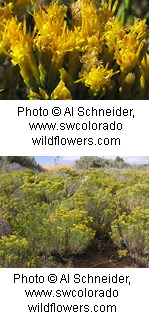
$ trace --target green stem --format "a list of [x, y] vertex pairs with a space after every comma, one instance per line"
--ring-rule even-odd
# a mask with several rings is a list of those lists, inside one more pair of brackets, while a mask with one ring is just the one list
[[123, 19], [123, 24], [127, 24], [126, 23], [128, 20], [129, 16], [131, 13], [131, 1], [129, 0], [124, 0], [124, 7], [123, 16], [122, 21]]
[[123, 25], [126, 24], [129, 19], [130, 15], [132, 14], [131, 5], [131, 0], [123, 0], [123, 1], [120, 6], [118, 10], [117, 14], [120, 20], [122, 21]]

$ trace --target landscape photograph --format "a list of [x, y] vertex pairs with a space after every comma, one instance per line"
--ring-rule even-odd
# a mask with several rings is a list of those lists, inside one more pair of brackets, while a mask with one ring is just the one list
[[47, 157], [15, 156], [0, 156], [0, 268], [149, 268], [149, 157], [110, 157], [92, 156], [70, 157], [51, 156]]

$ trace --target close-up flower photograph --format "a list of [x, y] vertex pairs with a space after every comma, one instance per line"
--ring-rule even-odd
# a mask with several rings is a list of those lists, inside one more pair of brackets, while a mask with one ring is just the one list
[[6, 99], [56, 100], [94, 100], [107, 99], [138, 100], [149, 99], [149, 5], [148, 0], [138, 1], [126, 0], [122, 1], [102, 0], [79, 0], [75, 1], [41, 0], [7, 0], [0, 3], [0, 99]]

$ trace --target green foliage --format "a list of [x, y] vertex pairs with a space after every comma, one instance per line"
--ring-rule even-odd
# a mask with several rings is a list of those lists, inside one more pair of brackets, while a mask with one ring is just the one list
[[125, 24], [137, 18], [143, 18], [147, 19], [148, 22], [149, 18], [149, 13], [148, 4], [148, 0], [143, 1], [142, 3], [136, 0], [130, 1], [132, 0], [122, 0], [124, 1], [119, 1], [119, 7], [118, 5], [117, 15], [121, 20], [123, 23], [124, 24]]
[[65, 253], [69, 253], [73, 254], [82, 253], [92, 241], [94, 237], [94, 231], [90, 227], [93, 222], [92, 218], [88, 216], [88, 215], [85, 211], [78, 209], [69, 210], [62, 204], [57, 210], [56, 208], [55, 214], [50, 216], [45, 222], [46, 228], [45, 227], [47, 241], [46, 246], [48, 253], [52, 252], [61, 254]]
[[5, 157], [1, 157], [2, 162], [5, 163], [17, 163], [25, 167], [30, 168], [35, 168], [40, 170], [42, 169], [39, 164], [37, 164], [34, 157], [28, 156], [9, 156]]
[[112, 159], [108, 159], [96, 156], [82, 156], [84, 157], [80, 157], [80, 159], [76, 161], [76, 168], [79, 169], [86, 169], [90, 167], [99, 168], [105, 167], [122, 168], [130, 166], [124, 160], [124, 159], [118, 156], [113, 160]]
[[128, 215], [124, 213], [117, 219], [112, 222], [111, 229], [111, 237], [116, 244], [119, 248], [123, 248], [126, 247], [129, 252], [130, 255], [135, 258], [140, 260], [144, 257], [149, 258], [149, 209], [145, 209], [144, 207], [139, 206], [134, 209], [134, 210], [132, 214]]
[[0, 240], [0, 267], [21, 267], [26, 266], [25, 260], [26, 262], [28, 259], [28, 243], [26, 239], [26, 238], [19, 239], [18, 237], [13, 235], [9, 237], [2, 237]]

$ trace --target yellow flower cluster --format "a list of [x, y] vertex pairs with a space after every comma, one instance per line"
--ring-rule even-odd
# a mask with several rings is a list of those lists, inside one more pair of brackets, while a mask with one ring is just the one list
[[12, 58], [12, 64], [15, 65], [19, 65], [20, 69], [20, 73], [22, 76], [26, 85], [30, 88], [35, 90], [38, 89], [39, 79], [39, 74], [35, 59], [33, 52], [33, 36], [28, 33], [27, 34], [26, 26], [26, 22], [25, 18], [23, 24], [19, 23], [18, 22], [16, 18], [12, 17], [13, 18], [8, 21], [5, 31], [7, 40], [9, 41], [10, 45], [9, 51], [8, 53], [4, 52], [7, 54]]
[[[6, 55], [10, 57], [13, 65], [18, 65], [25, 84], [30, 89], [30, 99], [149, 99], [149, 94], [148, 90], [149, 84], [149, 59], [147, 38], [148, 36], [148, 29], [145, 20], [137, 20], [124, 26], [115, 14], [117, 4], [117, 0], [113, 6], [111, 0], [104, 3], [104, 5], [97, 6], [95, 0], [78, 0], [70, 6], [71, 15], [69, 15], [67, 6], [59, 5], [57, 0], [46, 6], [35, 5], [31, 16], [33, 21], [32, 32], [29, 32], [30, 28], [26, 24], [26, 18], [21, 23], [18, 17], [19, 7], [21, 12], [32, 1], [26, 0], [17, 0], [7, 4], [4, 8], [0, 8], [0, 15], [1, 19], [0, 28], [0, 56]], [[17, 16], [13, 13], [17, 11]]]
[[8, 5], [3, 8], [4, 7], [0, 7], [0, 39], [0, 62], [2, 63], [5, 59], [5, 57], [3, 53], [3, 48], [8, 49], [10, 44], [9, 43], [7, 37], [6, 28], [7, 30], [7, 23], [11, 17], [12, 15], [12, 11], [13, 7], [12, 3], [9, 3]]

